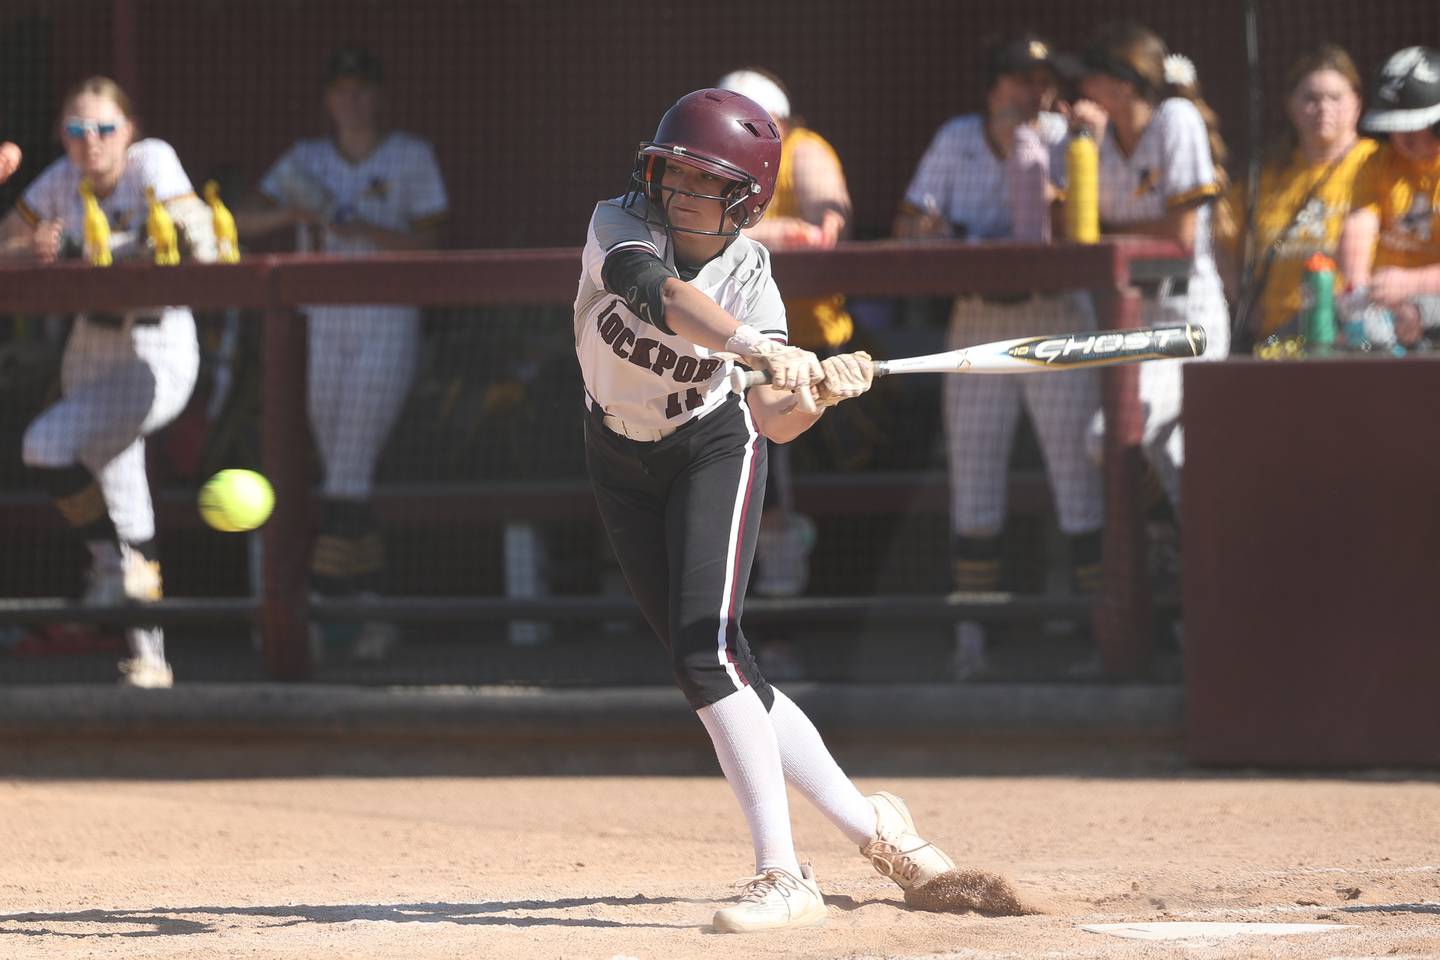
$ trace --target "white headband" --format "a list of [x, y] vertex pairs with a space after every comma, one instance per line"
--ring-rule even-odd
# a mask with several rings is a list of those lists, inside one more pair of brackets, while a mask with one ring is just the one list
[[717, 83], [717, 87], [746, 96], [761, 106], [771, 115], [772, 119], [781, 120], [787, 119], [790, 114], [790, 104], [787, 96], [775, 82], [761, 74], [751, 70], [739, 70], [726, 75]]

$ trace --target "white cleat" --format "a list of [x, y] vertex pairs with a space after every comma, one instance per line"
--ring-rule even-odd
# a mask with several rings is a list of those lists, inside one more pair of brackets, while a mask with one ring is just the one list
[[133, 658], [122, 661], [119, 666], [122, 675], [120, 683], [125, 686], [146, 689], [168, 689], [173, 687], [173, 671], [167, 662], [148, 659]]
[[877, 871], [895, 882], [907, 893], [955, 867], [954, 861], [940, 849], [918, 835], [910, 812], [902, 799], [883, 790], [866, 798], [877, 812], [877, 832], [874, 839], [860, 848], [860, 852], [869, 859]]
[[742, 882], [744, 890], [738, 903], [716, 911], [713, 921], [713, 930], [723, 933], [743, 933], [795, 928], [818, 927], [826, 922], [827, 910], [811, 867], [807, 864], [801, 866], [801, 876], [797, 877], [786, 870], [771, 869]]

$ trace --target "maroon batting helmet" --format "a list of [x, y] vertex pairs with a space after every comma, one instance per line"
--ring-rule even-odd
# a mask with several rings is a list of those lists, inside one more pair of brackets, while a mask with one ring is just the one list
[[647, 197], [646, 219], [672, 229], [665, 212], [668, 200], [662, 196], [661, 182], [665, 163], [682, 163], [732, 182], [720, 197], [678, 191], [666, 191], [722, 201], [732, 229], [726, 229], [723, 219], [715, 231], [685, 231], [732, 237], [760, 220], [774, 193], [781, 152], [781, 137], [770, 115], [751, 99], [730, 91], [711, 88], [690, 93], [675, 103], [662, 117], [653, 140], [643, 142], [638, 149], [626, 207], [632, 207], [640, 195]]

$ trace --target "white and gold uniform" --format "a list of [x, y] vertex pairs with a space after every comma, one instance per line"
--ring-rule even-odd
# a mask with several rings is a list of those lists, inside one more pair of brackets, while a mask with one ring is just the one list
[[[1110, 129], [1099, 148], [1099, 212], [1103, 230], [1122, 234], [1126, 224], [1161, 220], [1170, 210], [1220, 194], [1205, 121], [1192, 101], [1177, 97], [1160, 102], [1131, 155], [1124, 154]], [[1203, 327], [1208, 339], [1204, 360], [1222, 360], [1229, 352], [1229, 315], [1213, 252], [1213, 204], [1198, 207], [1193, 252], [1187, 275], [1163, 282], [1143, 300], [1142, 319], [1149, 326], [1190, 323]], [[1144, 363], [1139, 370], [1139, 395], [1146, 414], [1142, 444], [1173, 505], [1179, 503], [1179, 472], [1183, 464], [1183, 437], [1179, 421], [1182, 398], [1181, 362]], [[1091, 427], [1091, 453], [1098, 459], [1104, 418], [1097, 416]]]

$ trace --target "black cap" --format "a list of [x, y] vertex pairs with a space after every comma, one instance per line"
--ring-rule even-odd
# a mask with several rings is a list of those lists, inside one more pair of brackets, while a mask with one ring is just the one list
[[987, 89], [992, 86], [999, 77], [1006, 74], [1024, 72], [1038, 66], [1055, 70], [1053, 46], [1037, 35], [1029, 32], [1002, 35], [987, 45], [984, 56], [985, 84]]
[[328, 84], [345, 77], [355, 77], [377, 86], [381, 84], [383, 77], [382, 67], [378, 58], [368, 50], [361, 48], [346, 48], [336, 51], [330, 58], [327, 69], [326, 82]]
[[1153, 85], [1131, 65], [1102, 44], [1097, 44], [1087, 48], [1082, 54], [1060, 53], [1054, 54], [1052, 66], [1066, 82], [1077, 84], [1091, 76], [1106, 75], [1129, 82], [1143, 95], [1150, 94]]
[[1423, 47], [1410, 47], [1394, 53], [1380, 71], [1369, 107], [1359, 124], [1363, 129], [1379, 133], [1406, 132], [1426, 129], [1440, 122], [1440, 50]]

